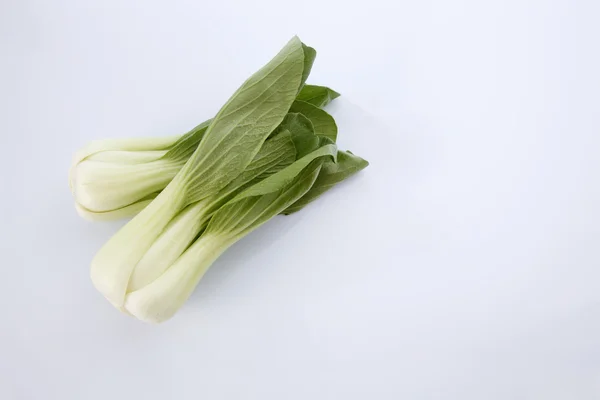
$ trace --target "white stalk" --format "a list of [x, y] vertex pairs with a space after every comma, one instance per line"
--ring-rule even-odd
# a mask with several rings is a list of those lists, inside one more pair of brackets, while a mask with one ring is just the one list
[[170, 147], [180, 139], [181, 134], [169, 137], [153, 138], [112, 139], [93, 141], [76, 153], [69, 171], [69, 184], [75, 200], [76, 209], [81, 216], [89, 220], [112, 220], [134, 215], [142, 209], [169, 183], [185, 163], [185, 160], [164, 159]]
[[210, 217], [208, 210], [206, 201], [201, 201], [187, 207], [172, 220], [138, 263], [132, 273], [127, 291], [132, 292], [140, 289], [147, 285], [156, 279], [174, 263], [195, 239], [204, 227]]
[[169, 223], [184, 206], [185, 192], [181, 187], [181, 179], [176, 178], [156, 198], [134, 218], [113, 236], [109, 240], [100, 250], [92, 261], [91, 270], [91, 278], [96, 288], [117, 308], [122, 308], [129, 280], [134, 268]]
[[183, 166], [183, 162], [175, 162], [171, 160], [158, 160], [133, 164], [121, 164], [110, 162], [91, 160], [85, 160], [75, 166], [71, 178], [72, 190], [77, 204], [90, 212], [104, 213], [131, 205], [151, 194], [159, 191], [165, 188]]
[[172, 317], [188, 298], [195, 288], [200, 280], [212, 264], [235, 240], [227, 240], [222, 237], [213, 235], [207, 236], [203, 235], [169, 268], [158, 278], [141, 289], [127, 294], [125, 300], [124, 307], [126, 311], [142, 321], [157, 323], [162, 322]]

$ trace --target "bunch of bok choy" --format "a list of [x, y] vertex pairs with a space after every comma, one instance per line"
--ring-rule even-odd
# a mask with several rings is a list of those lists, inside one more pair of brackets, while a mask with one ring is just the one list
[[210, 265], [231, 245], [276, 215], [297, 212], [330, 188], [368, 165], [361, 157], [337, 149], [337, 127], [335, 121], [323, 108], [340, 94], [326, 87], [305, 84], [317, 54], [295, 36], [273, 59], [244, 82], [212, 119], [207, 120], [184, 135], [162, 138], [96, 140], [75, 154], [69, 174], [69, 182], [79, 215], [92, 220], [109, 220], [135, 216], [103, 246], [92, 261], [91, 274], [93, 284], [115, 307], [144, 321], [160, 322], [172, 317], [189, 296]]

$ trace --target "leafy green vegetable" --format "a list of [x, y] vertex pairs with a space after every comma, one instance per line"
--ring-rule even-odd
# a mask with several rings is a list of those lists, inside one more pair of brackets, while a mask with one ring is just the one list
[[241, 174], [253, 160], [269, 135], [283, 120], [301, 88], [305, 66], [313, 63], [305, 63], [305, 51], [299, 39], [295, 36], [272, 60], [247, 80], [234, 94], [220, 110], [209, 125], [199, 145], [186, 163], [169, 184], [150, 204], [111, 238], [98, 253], [92, 262], [91, 271], [92, 280], [97, 289], [115, 306], [122, 309], [131, 277], [137, 264], [173, 219], [187, 206], [215, 195]]
[[[79, 214], [88, 220], [111, 220], [135, 215], [140, 211], [165, 188], [195, 151], [207, 130], [211, 120], [207, 120], [186, 134], [167, 138], [112, 139], [93, 142], [77, 153], [70, 170], [69, 180], [71, 189], [76, 201], [76, 208]], [[314, 90], [315, 86], [305, 85], [301, 92]], [[310, 53], [310, 48], [304, 46], [302, 51]], [[280, 125], [272, 135], [282, 130]]]
[[144, 321], [160, 322], [172, 317], [187, 299], [211, 264], [230, 246], [278, 214], [290, 214], [301, 209], [333, 186], [367, 166], [367, 162], [358, 156], [336, 149], [337, 127], [333, 118], [321, 108], [337, 97], [338, 93], [326, 87], [305, 85], [317, 53], [294, 37], [273, 59], [241, 85], [213, 119], [203, 122], [185, 135], [163, 139], [141, 139], [95, 142], [77, 154], [71, 168], [69, 181], [81, 214], [97, 219], [139, 213], [102, 247], [92, 262], [91, 273], [93, 284], [115, 307]]

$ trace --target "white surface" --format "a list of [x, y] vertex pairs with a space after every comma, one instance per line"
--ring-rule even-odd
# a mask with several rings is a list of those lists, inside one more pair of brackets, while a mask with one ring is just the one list
[[[598, 1], [369, 1], [359, 5], [351, 1], [213, 1], [7, 1], [0, 3], [0, 104], [2, 128], [2, 278], [0, 282], [0, 398], [5, 399], [502, 399], [600, 399], [600, 210]], [[319, 52], [310, 82], [329, 85], [345, 95], [330, 109], [340, 124], [340, 144], [371, 160], [372, 166], [298, 215], [274, 220], [239, 243], [214, 265], [176, 318], [160, 326], [146, 325], [118, 313], [92, 287], [88, 273], [90, 259], [120, 224], [90, 224], [76, 217], [66, 182], [71, 153], [89, 140], [104, 137], [179, 133], [212, 115], [237, 86], [296, 33]]]

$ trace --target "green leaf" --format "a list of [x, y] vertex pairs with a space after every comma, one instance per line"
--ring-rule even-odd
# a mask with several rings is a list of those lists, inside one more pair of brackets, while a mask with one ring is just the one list
[[[312, 157], [319, 157], [319, 153], [315, 151], [324, 146], [333, 144], [329, 139], [317, 136], [312, 128], [312, 123], [301, 114], [288, 113], [278, 128], [279, 132], [265, 142], [258, 154], [244, 172], [231, 182], [215, 196], [215, 201], [205, 208], [212, 213], [237, 193], [268, 178], [278, 172], [289, 166], [297, 160], [301, 159], [313, 152]], [[310, 160], [310, 155], [305, 161]]]
[[289, 111], [293, 113], [300, 113], [311, 120], [316, 134], [318, 135], [327, 137], [335, 143], [337, 136], [337, 126], [332, 116], [325, 111], [312, 104], [303, 101], [295, 100], [291, 106]]
[[[302, 49], [304, 52], [304, 69], [302, 72], [302, 88], [295, 99], [309, 103], [317, 107], [324, 107], [334, 99], [340, 96], [339, 93], [325, 86], [309, 85], [304, 84], [311, 70], [317, 54], [316, 50], [311, 47], [307, 46], [303, 42]], [[163, 157], [164, 159], [183, 160], [187, 160], [194, 153], [212, 120], [205, 121], [181, 137], [169, 150]]]
[[[216, 204], [220, 205], [224, 201], [230, 199], [232, 194], [239, 192], [247, 187], [260, 181], [285, 168], [293, 163], [296, 159], [296, 148], [290, 131], [285, 130], [266, 141], [256, 156], [247, 168], [216, 195]], [[214, 211], [215, 202], [213, 202], [213, 206], [209, 207]]]
[[282, 214], [288, 215], [300, 210], [337, 184], [370, 165], [367, 161], [355, 155], [350, 152], [338, 151], [337, 156], [337, 163], [328, 162], [323, 165], [316, 181], [309, 191], [296, 202], [286, 209]]
[[[193, 153], [198, 146], [212, 120], [207, 120], [200, 124], [184, 135], [175, 143], [163, 157], [165, 159], [181, 160], [186, 161]], [[336, 98], [340, 96], [338, 93], [327, 87], [314, 85], [304, 85], [295, 100], [301, 100], [319, 107], [323, 107]], [[316, 56], [316, 51], [312, 48], [303, 44], [303, 49], [305, 57], [302, 83], [304, 84], [309, 74]]]
[[210, 124], [200, 144], [180, 173], [185, 179], [187, 202], [191, 203], [207, 197], [217, 192], [238, 176], [250, 163], [268, 136], [283, 120], [300, 89], [304, 68], [304, 56], [303, 43], [295, 36], [270, 62], [253, 75], [240, 87], [220, 110]]
[[329, 160], [335, 162], [338, 147], [334, 144], [327, 144], [298, 160], [289, 166], [245, 190], [236, 196], [219, 209], [213, 216], [204, 234], [211, 235], [215, 234], [231, 238], [239, 238], [253, 230], [279, 213], [295, 202], [308, 191], [316, 179], [323, 163]]
[[341, 95], [339, 93], [329, 88], [324, 86], [312, 85], [304, 85], [304, 86], [298, 95], [297, 99], [311, 104], [317, 107], [322, 108]]
[[[312, 68], [316, 55], [316, 50], [302, 43], [304, 55], [304, 67], [302, 77], [302, 88], [298, 94], [296, 100], [304, 101], [320, 108], [325, 106], [335, 99], [341, 95], [330, 88], [324, 86], [312, 85], [305, 85], [306, 80]], [[186, 160], [190, 157], [198, 146], [212, 120], [207, 120], [200, 124], [184, 135], [175, 143], [163, 157], [164, 159]]]

